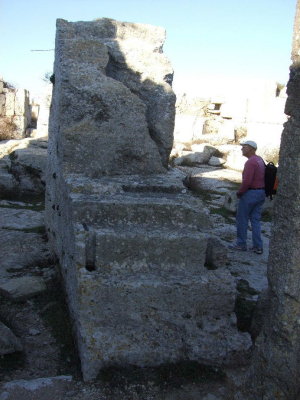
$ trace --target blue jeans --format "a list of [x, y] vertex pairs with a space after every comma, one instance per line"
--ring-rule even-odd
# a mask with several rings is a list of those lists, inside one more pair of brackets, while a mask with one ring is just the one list
[[244, 247], [247, 247], [247, 236], [248, 222], [250, 219], [252, 230], [252, 239], [253, 247], [261, 249], [263, 248], [263, 245], [261, 237], [261, 222], [260, 224], [262, 207], [265, 200], [265, 193], [264, 188], [260, 190], [249, 190], [243, 194], [241, 198], [239, 199], [236, 218], [237, 232], [237, 245]]

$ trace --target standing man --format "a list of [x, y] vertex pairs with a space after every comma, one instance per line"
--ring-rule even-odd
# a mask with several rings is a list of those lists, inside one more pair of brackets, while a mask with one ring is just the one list
[[254, 141], [249, 141], [241, 143], [243, 156], [247, 157], [248, 159], [245, 163], [242, 175], [242, 183], [237, 193], [238, 200], [238, 205], [236, 218], [237, 234], [237, 239], [236, 244], [229, 247], [232, 249], [246, 251], [247, 249], [247, 237], [248, 221], [250, 220], [252, 228], [252, 241], [253, 245], [252, 250], [257, 254], [263, 254], [263, 245], [261, 237], [261, 222], [260, 224], [262, 206], [265, 200], [264, 180], [265, 172], [265, 164], [262, 158], [256, 155], [257, 145]]

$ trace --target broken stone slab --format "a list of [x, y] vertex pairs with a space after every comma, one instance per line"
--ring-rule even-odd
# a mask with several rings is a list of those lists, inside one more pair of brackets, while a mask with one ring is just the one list
[[34, 146], [43, 148], [47, 148], [47, 137], [42, 137], [37, 139], [28, 137], [29, 138], [4, 140], [0, 141], [0, 157], [3, 158], [4, 156], [8, 156], [10, 154], [14, 151], [20, 149], [25, 149], [31, 146]]
[[[190, 359], [207, 364], [220, 365], [244, 362], [251, 345], [250, 335], [237, 332], [235, 317], [232, 311], [232, 303], [235, 291], [225, 274], [183, 274], [161, 277], [158, 273], [151, 278], [148, 273], [145, 277], [127, 276], [122, 282], [114, 276], [103, 278], [101, 272], [89, 272], [81, 270], [81, 279], [85, 279], [84, 294], [80, 299], [81, 316], [80, 335], [86, 338], [85, 343], [81, 342], [79, 349], [82, 363], [82, 368], [85, 379], [94, 379], [100, 369], [106, 366], [133, 364], [141, 366], [159, 365], [167, 361], [174, 362], [184, 359]], [[84, 315], [83, 309], [89, 309], [88, 313]], [[102, 310], [101, 315], [97, 315], [100, 308]]]
[[[146, 116], [151, 137], [155, 142], [158, 147], [164, 168], [168, 168], [168, 161], [172, 146], [175, 115], [175, 105], [176, 97], [171, 87], [173, 76], [173, 70], [169, 61], [162, 51], [166, 36], [165, 28], [143, 24], [136, 24], [105, 19], [101, 19], [97, 21], [102, 31], [101, 35], [103, 43], [107, 45], [109, 56], [109, 61], [106, 68], [106, 74], [116, 80], [121, 82], [140, 98], [146, 106]], [[86, 32], [92, 33], [91, 26], [85, 25]], [[112, 25], [114, 29], [114, 33], [112, 33]]]
[[49, 258], [49, 250], [42, 235], [35, 233], [3, 229], [0, 229], [0, 252], [1, 256], [0, 263], [0, 277], [8, 277], [13, 270], [15, 272], [35, 264], [38, 266], [47, 263]]
[[0, 156], [3, 155], [3, 157], [0, 161], [0, 173], [1, 177], [0, 184], [0, 188], [3, 193], [18, 195], [29, 194], [44, 194], [44, 176], [47, 153], [47, 140], [43, 138], [38, 139], [26, 138], [25, 139], [4, 141], [0, 142]]
[[45, 179], [44, 175], [46, 166], [47, 154], [47, 147], [42, 147], [34, 145], [22, 149], [18, 149], [12, 152], [10, 156], [11, 162], [11, 166], [10, 170], [13, 175], [18, 182], [18, 188], [19, 192], [44, 193], [45, 187]]
[[44, 227], [44, 213], [41, 211], [35, 211], [26, 209], [5, 207], [1, 207], [0, 222], [0, 229], [5, 229], [31, 231]]
[[56, 400], [65, 398], [65, 395], [68, 390], [72, 389], [73, 385], [72, 384], [73, 380], [72, 376], [62, 375], [63, 376], [49, 377], [39, 378], [31, 380], [19, 380], [7, 382], [2, 385], [2, 391], [0, 394], [0, 400], [28, 400], [37, 399], [41, 400], [58, 399]]
[[219, 193], [224, 196], [228, 191], [233, 191], [236, 187], [236, 191], [241, 183], [241, 173], [236, 171], [223, 168], [220, 168], [207, 165], [191, 168], [187, 167], [179, 167], [188, 179], [191, 189], [197, 192], [210, 194], [210, 192], [215, 193]]
[[194, 152], [202, 152], [207, 153], [210, 157], [216, 155], [217, 152], [218, 154], [218, 150], [214, 147], [212, 146], [208, 143], [201, 143], [199, 144], [192, 144], [191, 146], [191, 150]]
[[44, 281], [42, 277], [34, 276], [20, 276], [22, 277], [17, 277], [4, 280], [5, 281], [0, 281], [0, 293], [4, 296], [14, 301], [23, 301], [35, 296], [45, 291], [46, 291], [46, 286]]
[[0, 321], [0, 355], [3, 355], [22, 351], [23, 347], [21, 343], [21, 342], [7, 326]]
[[182, 156], [174, 160], [174, 165], [178, 166], [179, 165], [185, 165], [190, 166], [200, 164], [204, 164], [208, 163], [209, 160], [211, 156], [210, 156], [209, 152], [189, 152], [191, 153]]
[[221, 166], [225, 164], [226, 162], [226, 160], [222, 158], [218, 157], [212, 156], [209, 161], [208, 164], [208, 165], [213, 166]]
[[[55, 82], [52, 101], [49, 130], [49, 150], [55, 167], [56, 148], [54, 142], [59, 131], [59, 140], [64, 145], [60, 148], [62, 160], [62, 167], [69, 173], [80, 173], [92, 177], [104, 175], [127, 174], [139, 173], [144, 174], [165, 172], [158, 146], [154, 139], [155, 131], [149, 128], [148, 113], [157, 111], [149, 110], [141, 98], [121, 82], [106, 75], [106, 68], [109, 61], [109, 39], [118, 43], [118, 33], [120, 29], [124, 38], [127, 25], [129, 32], [139, 32], [139, 26], [134, 24], [119, 23], [112, 20], [103, 19], [98, 21], [73, 23], [62, 20], [57, 20], [56, 52], [57, 56], [55, 60]], [[159, 102], [162, 97], [153, 92], [153, 103]], [[164, 113], [176, 105], [167, 102]], [[171, 136], [170, 129], [164, 131], [165, 135]], [[164, 143], [164, 138], [160, 137], [160, 142]], [[95, 158], [95, 146], [98, 150]], [[144, 49], [142, 44], [138, 49]], [[143, 38], [147, 37], [144, 31]]]
[[8, 155], [14, 150], [20, 146], [20, 144], [24, 146], [23, 147], [27, 146], [28, 142], [28, 139], [16, 140], [18, 139], [13, 139], [9, 140], [6, 140], [0, 141], [0, 156], [1, 158]]

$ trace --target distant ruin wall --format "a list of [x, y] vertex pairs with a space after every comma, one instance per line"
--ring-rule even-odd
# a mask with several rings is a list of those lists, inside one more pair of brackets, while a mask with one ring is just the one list
[[31, 121], [31, 107], [28, 90], [11, 88], [7, 86], [5, 82], [0, 77], [0, 140], [11, 139], [20, 139], [27, 136], [27, 129], [30, 125]]

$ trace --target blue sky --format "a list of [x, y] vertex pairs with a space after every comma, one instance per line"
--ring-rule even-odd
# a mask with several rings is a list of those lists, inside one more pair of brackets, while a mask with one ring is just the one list
[[175, 83], [186, 79], [195, 82], [200, 78], [216, 76], [226, 80], [235, 77], [269, 79], [284, 83], [288, 78], [296, 0], [154, 0], [148, 1], [132, 0], [0, 0], [0, 76], [19, 87], [23, 87], [33, 91], [38, 89], [43, 83], [42, 79], [46, 72], [52, 72], [54, 52], [32, 52], [37, 49], [53, 49], [55, 40], [55, 22], [58, 17], [71, 21], [89, 21], [97, 18], [106, 17], [124, 21], [146, 23], [164, 27], [167, 32], [167, 39], [163, 50], [170, 60], [175, 72], [174, 79]]

